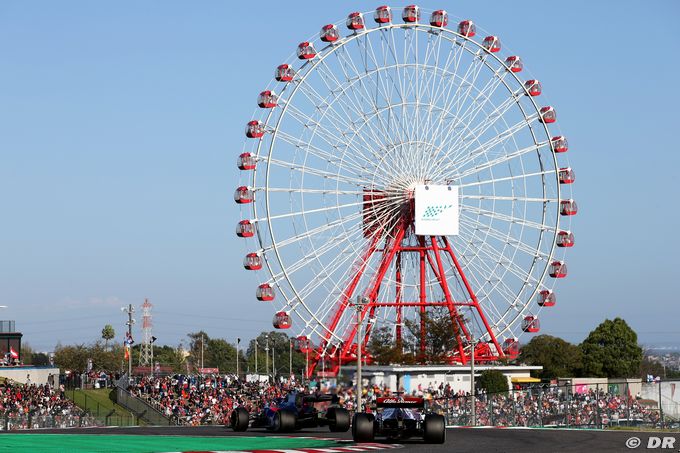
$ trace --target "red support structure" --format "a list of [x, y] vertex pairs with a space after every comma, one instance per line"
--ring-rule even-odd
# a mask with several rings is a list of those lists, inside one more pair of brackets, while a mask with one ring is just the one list
[[[311, 350], [308, 377], [312, 376], [323, 357], [329, 354], [333, 359], [330, 367], [326, 360], [325, 375], [335, 375], [341, 365], [357, 361], [357, 347], [362, 347], [362, 354], [366, 363], [372, 363], [372, 358], [366, 349], [374, 324], [369, 322], [361, 339], [356, 339], [357, 327], [355, 321], [343, 332], [336, 332], [347, 309], [358, 295], [367, 297], [369, 301], [359, 315], [362, 323], [367, 316], [372, 321], [378, 309], [394, 309], [396, 322], [395, 339], [398, 347], [402, 348], [403, 336], [404, 308], [411, 307], [420, 314], [418, 356], [421, 361], [426, 357], [426, 321], [429, 307], [445, 307], [451, 319], [452, 330], [451, 335], [456, 340], [454, 348], [446, 353], [448, 363], [468, 364], [472, 355], [470, 344], [473, 339], [472, 326], [478, 326], [474, 340], [484, 342], [475, 352], [475, 362], [487, 362], [499, 360], [506, 356], [485, 316], [475, 293], [447, 237], [443, 236], [416, 236], [413, 220], [413, 203], [408, 203], [402, 212], [401, 220], [388, 227], [375, 228], [374, 213], [381, 199], [374, 195], [370, 200], [370, 215], [365, 212], [364, 221], [373, 219], [373, 223], [363, 228], [368, 241], [365, 252], [355, 263], [336, 310], [332, 314], [316, 348]], [[415, 254], [418, 265], [411, 277], [418, 279], [412, 283], [417, 285], [417, 300], [404, 300], [404, 260], [406, 254]], [[395, 275], [393, 296], [379, 298], [381, 291], [391, 291], [384, 279], [393, 265]], [[370, 261], [377, 262], [377, 266], [368, 275], [367, 270]], [[358, 291], [361, 280], [369, 282], [364, 290]], [[475, 319], [465, 319], [461, 313], [460, 308], [466, 308], [466, 315]], [[442, 295], [434, 296], [433, 291], [436, 286]], [[452, 282], [457, 289], [455, 298], [452, 292]]]

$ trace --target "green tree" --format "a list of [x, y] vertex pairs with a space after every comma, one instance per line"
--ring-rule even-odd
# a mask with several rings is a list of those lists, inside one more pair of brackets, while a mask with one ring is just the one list
[[639, 375], [642, 359], [642, 349], [638, 344], [637, 335], [623, 319], [617, 317], [613, 320], [607, 319], [594, 329], [580, 345], [583, 356], [583, 372], [585, 376], [604, 377], [633, 377]]
[[580, 375], [582, 367], [582, 354], [580, 348], [560, 338], [548, 335], [539, 335], [532, 338], [530, 342], [522, 347], [519, 357], [519, 361], [531, 365], [539, 365], [544, 367], [542, 371], [533, 373], [536, 377], [544, 379], [549, 379], [561, 377], [572, 377]]
[[62, 370], [70, 370], [77, 373], [80, 373], [86, 370], [89, 353], [88, 348], [83, 344], [64, 346], [57, 344], [54, 353], [54, 357], [55, 365], [59, 366]]
[[160, 346], [154, 346], [154, 361], [162, 365], [171, 367], [174, 372], [181, 373], [186, 372], [186, 357], [185, 352], [181, 344], [176, 348], [166, 345]]
[[392, 333], [392, 329], [388, 326], [382, 326], [372, 330], [367, 347], [375, 363], [379, 365], [387, 365], [397, 363], [401, 363], [412, 362], [412, 356], [406, 356], [403, 352], [405, 346], [408, 351], [408, 345], [405, 345], [403, 340], [401, 345], [398, 345]]
[[475, 387], [478, 392], [483, 389], [489, 394], [502, 393], [506, 394], [509, 390], [508, 379], [502, 372], [494, 369], [490, 369], [482, 371], [482, 372], [475, 382]]
[[105, 348], [108, 349], [108, 342], [115, 337], [115, 331], [112, 325], [108, 324], [106, 325], [105, 325], [101, 332], [101, 338], [104, 339], [105, 343]]
[[[418, 361], [428, 363], [445, 363], [448, 354], [457, 346], [456, 332], [460, 331], [456, 323], [455, 327], [447, 308], [439, 306], [433, 308], [423, 315], [423, 319], [425, 336], [425, 351], [424, 355], [419, 351], [417, 354]], [[406, 320], [405, 324], [408, 334], [405, 340], [405, 346], [412, 344], [414, 348], [419, 348], [421, 341], [421, 320]]]
[[[256, 338], [251, 340], [248, 345], [245, 352], [246, 356], [243, 367], [244, 371], [255, 373], [255, 352], [257, 348], [257, 371], [261, 374], [271, 373], [272, 361], [272, 353], [274, 356], [274, 360], [276, 368], [278, 374], [287, 375], [289, 370], [290, 356], [291, 349], [290, 345], [291, 339], [287, 334], [279, 331], [270, 331], [268, 332], [261, 332]], [[306, 355], [293, 348], [292, 357], [293, 373], [297, 375], [301, 375], [305, 369], [306, 363]], [[267, 359], [265, 348], [269, 345], [269, 362], [270, 370], [265, 370]], [[310, 359], [314, 353], [310, 352]], [[255, 347], [256, 341], [258, 346]]]

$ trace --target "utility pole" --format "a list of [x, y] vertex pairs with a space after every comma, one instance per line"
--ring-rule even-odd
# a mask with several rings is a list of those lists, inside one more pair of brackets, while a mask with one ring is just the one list
[[273, 337], [272, 342], [272, 377], [275, 382], [276, 377], [275, 358], [275, 342]]
[[204, 363], [204, 335], [202, 332], [201, 339], [201, 368], [200, 372], [202, 376], [203, 373]]
[[362, 404], [363, 383], [362, 374], [362, 324], [363, 326], [362, 317], [362, 313], [365, 305], [366, 305], [370, 302], [369, 297], [357, 296], [357, 300], [355, 307], [357, 317], [356, 321], [357, 335], [357, 371], [356, 375], [357, 383], [357, 394], [356, 413], [362, 412], [363, 405]]
[[241, 339], [239, 338], [237, 338], [236, 347], [236, 375], [238, 380], [239, 374], [240, 376], [239, 369], [239, 347]]
[[292, 379], [292, 374], [293, 376], [292, 369], [292, 363], [293, 343], [293, 339], [291, 338], [289, 338], [289, 380]]
[[471, 340], [471, 386], [471, 412], [472, 426], [476, 426], [476, 407], [475, 384], [475, 373], [474, 369], [475, 355], [475, 349], [476, 343], [473, 337]]
[[132, 380], [132, 341], [132, 327], [135, 322], [132, 316], [135, 311], [133, 305], [129, 303], [128, 307], [122, 307], [121, 310], [128, 315], [128, 320], [126, 324], [128, 328], [126, 340], [126, 348], [128, 348], [128, 381]]
[[268, 377], [267, 381], [269, 382], [269, 336], [267, 335], [265, 336], [266, 342], [265, 348], [266, 356], [266, 367], [265, 369]]
[[256, 337], [255, 342], [255, 374], [258, 375], [258, 383], [259, 381], [258, 360], [258, 340]]

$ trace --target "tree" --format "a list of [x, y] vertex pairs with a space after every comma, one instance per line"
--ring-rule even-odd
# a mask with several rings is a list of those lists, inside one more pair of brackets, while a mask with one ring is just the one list
[[477, 391], [484, 389], [487, 394], [507, 393], [509, 389], [508, 380], [506, 376], [500, 371], [494, 369], [490, 369], [482, 372], [475, 382], [475, 387]]
[[580, 348], [560, 338], [548, 335], [538, 335], [522, 348], [519, 356], [519, 360], [529, 365], [538, 365], [543, 366], [543, 370], [535, 373], [535, 377], [547, 379], [578, 376], [582, 368], [582, 354]]
[[102, 330], [101, 334], [101, 338], [105, 340], [105, 348], [108, 349], [108, 342], [115, 337], [115, 331], [112, 325], [108, 324], [107, 323]]
[[[422, 362], [431, 363], [445, 363], [447, 356], [457, 345], [456, 333], [460, 329], [452, 321], [450, 313], [446, 307], [437, 306], [432, 309], [423, 315], [423, 319], [425, 336], [424, 340], [425, 344], [425, 354], [418, 352], [418, 360]], [[405, 341], [412, 344], [416, 347], [419, 347], [421, 340], [421, 320], [406, 320], [405, 325], [409, 334]]]
[[[252, 373], [256, 372], [255, 365], [255, 345], [257, 341], [257, 371], [261, 374], [271, 373], [272, 359], [272, 353], [274, 354], [277, 373], [287, 375], [289, 370], [290, 352], [290, 344], [291, 338], [283, 332], [275, 331], [262, 332], [254, 339], [250, 341], [245, 352], [247, 357], [244, 361], [244, 369]], [[306, 355], [294, 349], [293, 348], [292, 362], [294, 374], [300, 374], [304, 371], [306, 364]], [[269, 347], [269, 362], [270, 370], [265, 370], [267, 359], [265, 348], [268, 343]], [[310, 359], [313, 353], [314, 352], [310, 352]]]
[[161, 346], [154, 346], [154, 360], [163, 365], [170, 366], [174, 372], [181, 373], [186, 372], [186, 358], [184, 350], [180, 344], [177, 348], [165, 345]]
[[54, 356], [55, 364], [63, 370], [70, 370], [77, 373], [80, 373], [86, 370], [89, 353], [87, 347], [83, 344], [68, 346], [63, 346], [59, 344], [55, 347]]
[[382, 326], [373, 329], [367, 347], [375, 363], [379, 365], [387, 365], [395, 363], [402, 363], [409, 362], [412, 356], [405, 357], [403, 350], [404, 345], [402, 340], [402, 345], [397, 345], [392, 330], [389, 326]]
[[638, 345], [636, 332], [622, 319], [617, 317], [613, 320], [607, 319], [594, 329], [580, 345], [583, 356], [583, 372], [585, 376], [604, 377], [636, 377], [640, 371], [642, 359], [642, 348]]

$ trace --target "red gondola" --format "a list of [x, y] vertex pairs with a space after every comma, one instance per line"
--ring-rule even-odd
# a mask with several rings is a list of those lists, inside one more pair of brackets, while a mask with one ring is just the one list
[[523, 68], [523, 64], [519, 56], [510, 56], [506, 58], [505, 63], [506, 67], [513, 73], [517, 73], [521, 72]]
[[254, 156], [250, 153], [245, 152], [239, 155], [237, 159], [237, 167], [241, 170], [252, 170], [256, 168], [256, 160]]
[[278, 97], [275, 92], [269, 90], [265, 90], [259, 94], [258, 98], [257, 103], [260, 108], [272, 108], [277, 106], [278, 101]]
[[247, 123], [245, 131], [247, 138], [260, 138], [264, 135], [265, 131], [265, 125], [260, 121], [254, 120]]
[[280, 82], [288, 82], [292, 81], [295, 75], [295, 71], [289, 64], [283, 64], [278, 66], [275, 72], [275, 79]]
[[538, 299], [537, 302], [539, 306], [544, 307], [554, 306], [556, 303], [556, 297], [555, 293], [551, 290], [541, 290], [538, 295]]
[[248, 220], [241, 220], [237, 225], [236, 229], [236, 233], [238, 237], [253, 237], [255, 232], [255, 225]]
[[493, 53], [501, 50], [501, 46], [500, 39], [496, 36], [487, 36], [483, 41], [482, 46], [488, 51]]
[[540, 323], [538, 317], [531, 315], [525, 317], [522, 323], [522, 330], [525, 332], [534, 333], [539, 332], [540, 328]]
[[403, 10], [402, 14], [402, 18], [405, 23], [417, 23], [420, 19], [420, 8], [416, 5], [407, 5]]
[[392, 19], [392, 16], [390, 7], [383, 5], [375, 9], [374, 15], [374, 19], [376, 23], [381, 24], [390, 23]]
[[515, 357], [519, 354], [520, 346], [518, 340], [515, 338], [509, 338], [504, 341], [502, 347], [504, 354], [511, 357]]
[[540, 109], [540, 117], [539, 119], [541, 123], [549, 124], [550, 123], [554, 123], [556, 120], [556, 114], [555, 109], [551, 106], [545, 106]]
[[577, 214], [578, 208], [576, 203], [572, 198], [567, 200], [562, 200], [560, 203], [560, 214], [564, 216], [569, 216]]
[[259, 285], [256, 291], [256, 298], [261, 301], [270, 301], [274, 300], [275, 296], [274, 289], [269, 283], [264, 283]]
[[542, 92], [542, 88], [540, 83], [538, 80], [532, 79], [533, 80], [528, 80], [524, 83], [524, 87], [528, 95], [533, 97], [535, 96], [539, 96]]
[[553, 278], [563, 278], [567, 276], [567, 264], [563, 261], [554, 261], [550, 264], [549, 271], [549, 275]]
[[320, 37], [321, 41], [326, 42], [334, 42], [338, 40], [340, 36], [337, 26], [333, 24], [329, 24], [324, 26], [323, 26], [320, 32]]
[[558, 175], [560, 184], [572, 184], [575, 180], [575, 172], [569, 167], [565, 167], [567, 168], [560, 168]]
[[286, 329], [290, 328], [292, 324], [290, 315], [284, 311], [278, 311], [274, 316], [272, 324], [277, 329]]
[[474, 23], [470, 20], [464, 20], [459, 23], [457, 31], [461, 35], [469, 38], [475, 36], [476, 32], [476, 27]]
[[437, 10], [433, 11], [430, 17], [430, 25], [437, 27], [446, 27], [448, 24], [448, 13], [444, 10]]
[[569, 231], [559, 231], [556, 236], [556, 245], [559, 247], [573, 247], [575, 243], [574, 234]]
[[245, 256], [243, 264], [245, 269], [250, 270], [260, 270], [262, 267], [262, 258], [256, 253], [250, 253]]
[[309, 339], [305, 336], [299, 336], [294, 339], [294, 347], [297, 351], [302, 352], [308, 352], [310, 349], [310, 343]]
[[236, 189], [234, 194], [234, 198], [235, 202], [239, 204], [243, 204], [250, 203], [254, 201], [254, 194], [252, 190], [246, 186], [241, 186]]
[[563, 153], [568, 151], [568, 143], [567, 139], [563, 136], [556, 136], [551, 138], [551, 144], [553, 149], [555, 153]]
[[299, 59], [304, 60], [313, 59], [317, 54], [312, 43], [308, 42], [303, 42], [298, 45], [297, 51], [297, 55]]
[[353, 12], [348, 15], [346, 22], [346, 26], [351, 30], [355, 31], [364, 29], [365, 27], [364, 21], [362, 13], [358, 12]]

